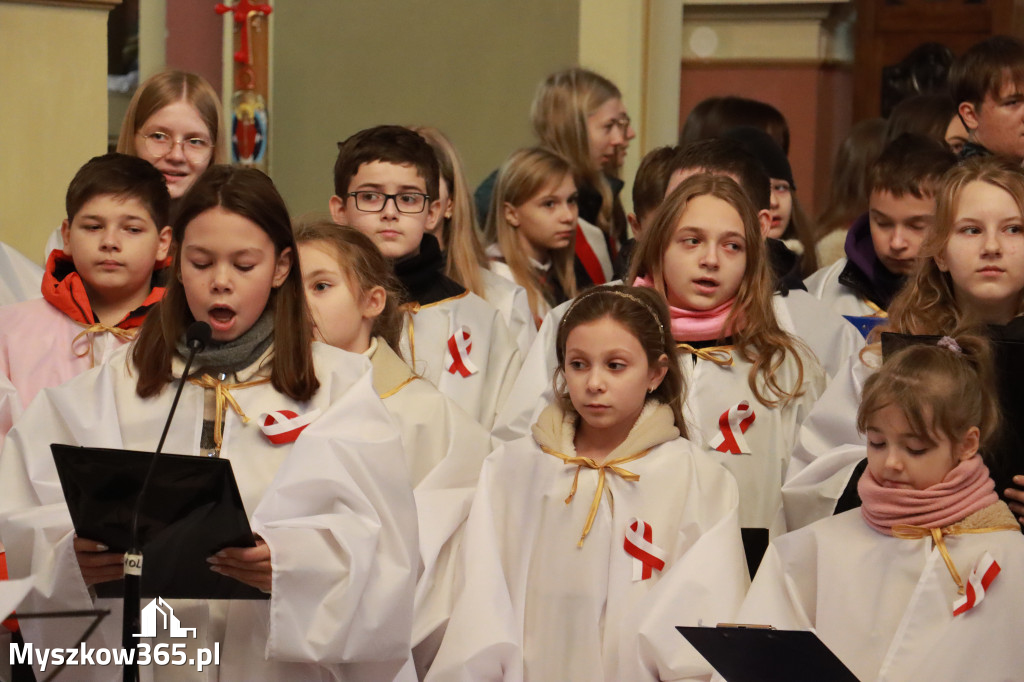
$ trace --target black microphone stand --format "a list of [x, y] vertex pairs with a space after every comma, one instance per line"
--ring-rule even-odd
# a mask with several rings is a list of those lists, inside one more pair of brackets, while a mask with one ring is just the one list
[[132, 519], [131, 536], [131, 548], [124, 554], [122, 648], [129, 653], [123, 669], [123, 682], [139, 682], [138, 659], [138, 641], [135, 633], [141, 632], [141, 582], [143, 555], [139, 542], [138, 525], [142, 504], [165, 440], [191, 366], [196, 354], [208, 344], [212, 332], [210, 326], [204, 322], [193, 322], [186, 331], [186, 339], [189, 351], [176, 391], [168, 417], [137, 497]]

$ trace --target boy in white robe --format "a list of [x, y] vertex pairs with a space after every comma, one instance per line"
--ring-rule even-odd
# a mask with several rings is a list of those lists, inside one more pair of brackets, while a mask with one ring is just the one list
[[361, 131], [340, 144], [334, 174], [335, 194], [328, 203], [334, 222], [354, 227], [373, 239], [383, 254], [395, 262], [395, 271], [404, 287], [410, 313], [401, 348], [415, 371], [440, 389], [489, 430], [522, 363], [517, 344], [495, 307], [443, 275], [444, 261], [436, 238], [425, 231], [435, 223], [440, 211], [438, 162], [432, 148], [418, 133], [398, 126], [380, 126]]
[[808, 291], [836, 312], [857, 324], [865, 338], [874, 325], [885, 318], [890, 303], [916, 265], [921, 242], [934, 224], [937, 186], [944, 172], [956, 163], [956, 157], [943, 145], [926, 137], [906, 134], [889, 144], [872, 167], [869, 176], [870, 188], [869, 211], [851, 226], [846, 239], [846, 257], [812, 274], [806, 281]]

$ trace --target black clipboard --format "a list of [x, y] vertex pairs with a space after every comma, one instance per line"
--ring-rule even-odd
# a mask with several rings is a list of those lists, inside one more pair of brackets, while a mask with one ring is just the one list
[[804, 630], [779, 630], [763, 626], [720, 626], [718, 627], [698, 627], [676, 626], [678, 630], [716, 670], [728, 682], [861, 682], [813, 632]]
[[[224, 548], [256, 546], [229, 460], [160, 453], [139, 518], [139, 539], [144, 554], [141, 597], [209, 599], [269, 599], [269, 595], [231, 578], [214, 573], [205, 559]], [[77, 536], [104, 543], [113, 551], [127, 551], [131, 542], [131, 514], [154, 453], [51, 444], [51, 450]], [[107, 598], [123, 596], [123, 582], [114, 581], [95, 585], [97, 596]]]

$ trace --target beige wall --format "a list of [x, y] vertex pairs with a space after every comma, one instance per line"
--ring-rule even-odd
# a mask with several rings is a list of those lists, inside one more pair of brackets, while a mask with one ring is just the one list
[[325, 210], [333, 188], [332, 172], [337, 142], [362, 128], [382, 123], [435, 125], [450, 135], [464, 158], [471, 183], [475, 185], [517, 147], [533, 141], [527, 116], [536, 85], [550, 72], [578, 61], [579, 0], [452, 0], [430, 3], [419, 0], [370, 1], [307, 0], [275, 3], [273, 43], [273, 86], [271, 106], [270, 171], [294, 215], [313, 210]]
[[107, 140], [106, 39], [107, 10], [12, 3], [0, 0], [0, 82], [5, 86], [0, 102], [0, 239], [41, 263], [46, 239], [64, 217], [64, 192], [75, 172], [88, 158], [105, 152]]

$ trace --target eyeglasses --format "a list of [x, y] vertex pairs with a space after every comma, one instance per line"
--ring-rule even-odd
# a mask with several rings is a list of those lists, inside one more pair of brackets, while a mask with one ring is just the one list
[[182, 152], [187, 159], [194, 163], [206, 162], [211, 155], [213, 146], [211, 140], [201, 137], [188, 137], [175, 140], [166, 132], [157, 132], [142, 135], [145, 147], [149, 154], [157, 158], [161, 158], [170, 154], [176, 145], [181, 145]]
[[424, 193], [407, 192], [392, 194], [366, 190], [362, 191], [350, 192], [346, 195], [354, 197], [357, 209], [366, 212], [379, 212], [384, 210], [388, 200], [392, 200], [398, 212], [405, 214], [417, 214], [423, 212], [430, 197]]

